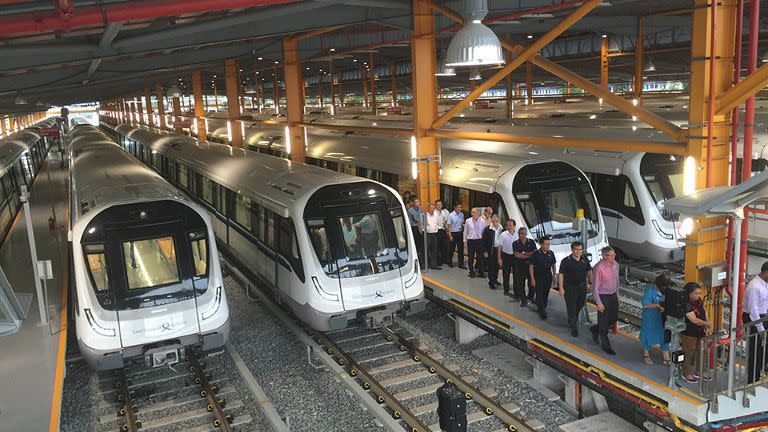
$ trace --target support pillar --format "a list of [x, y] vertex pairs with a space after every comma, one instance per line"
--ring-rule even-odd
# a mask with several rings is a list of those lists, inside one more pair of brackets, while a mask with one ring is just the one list
[[[731, 112], [714, 117], [714, 122], [710, 124], [709, 101], [713, 101], [732, 85], [736, 13], [736, 9], [730, 5], [717, 5], [717, 30], [711, 27], [711, 9], [709, 0], [695, 0], [692, 15], [691, 72], [687, 151], [687, 157], [693, 158], [696, 173], [685, 172], [685, 178], [695, 177], [696, 190], [707, 187], [708, 171], [711, 186], [727, 186], [729, 182], [729, 143], [731, 123]], [[685, 279], [695, 281], [704, 279], [698, 270], [701, 265], [725, 261], [726, 236], [725, 217], [695, 219], [693, 233], [686, 238], [685, 268]], [[714, 59], [714, 77], [709, 74], [712, 40], [715, 46]], [[709, 316], [714, 316], [711, 304], [707, 304]], [[708, 298], [715, 298], [715, 290], [711, 290]], [[712, 140], [709, 146], [707, 136], [712, 133]], [[712, 85], [710, 94], [710, 77]]]
[[128, 104], [130, 109], [130, 122], [133, 123], [138, 123], [138, 119], [136, 116], [136, 107], [135, 100], [128, 100]]
[[375, 115], [377, 114], [377, 92], [375, 80], [376, 76], [375, 67], [375, 53], [370, 51], [369, 56], [370, 78], [371, 102], [372, 114]]
[[[511, 119], [513, 115], [513, 87], [512, 74], [508, 74], [505, 79], [505, 85], [506, 107], [506, 118]], [[505, 51], [505, 56], [508, 62], [511, 58], [511, 54], [509, 51]]]
[[145, 109], [147, 117], [147, 121], [148, 125], [152, 127], [156, 126], [154, 120], [154, 114], [152, 106], [152, 102], [151, 91], [149, 87], [144, 89], [144, 97]]
[[273, 102], [275, 113], [279, 114], [279, 100], [280, 98], [279, 89], [278, 68], [275, 66], [273, 69]]
[[608, 52], [609, 42], [607, 37], [603, 37], [601, 41], [601, 75], [600, 84], [603, 89], [608, 89]]
[[198, 69], [193, 72], [192, 77], [192, 87], [195, 110], [195, 116], [197, 137], [203, 141], [207, 141], [207, 132], [205, 122], [205, 109], [203, 101], [202, 88], [202, 72]]
[[414, 135], [416, 142], [417, 169], [416, 184], [417, 193], [425, 207], [428, 203], [440, 198], [439, 191], [439, 143], [436, 138], [427, 136], [427, 131], [437, 119], [437, 99], [436, 91], [437, 85], [435, 73], [437, 60], [434, 28], [435, 26], [431, 0], [413, 0], [414, 30], [412, 34], [411, 49], [412, 74]]
[[159, 126], [162, 130], [167, 128], [165, 113], [164, 104], [164, 95], [162, 86], [160, 84], [156, 84], [155, 90], [155, 94], [157, 101], [157, 105], [159, 122]]
[[338, 89], [339, 95], [339, 104], [342, 108], [343, 107], [345, 103], [345, 97], [343, 85], [343, 74], [342, 72], [339, 76], [339, 80], [338, 84], [339, 90]]
[[229, 125], [228, 129], [231, 137], [230, 144], [232, 147], [243, 148], [243, 138], [241, 129], [239, 123], [240, 116], [239, 95], [239, 87], [237, 63], [235, 59], [227, 59], [225, 62], [226, 91], [228, 103], [228, 113]]
[[330, 85], [330, 98], [331, 112], [335, 115], [335, 108], [336, 104], [335, 99], [336, 97], [335, 92], [334, 71], [333, 66], [333, 62], [331, 59], [329, 62]]
[[455, 340], [461, 344], [467, 344], [484, 335], [488, 333], [487, 332], [465, 320], [460, 317], [456, 316], [454, 320]]
[[[304, 128], [297, 125], [303, 121], [304, 105], [305, 101], [303, 87], [303, 80], [301, 70], [301, 65], [299, 55], [298, 40], [293, 38], [284, 38], [283, 43], [284, 65], [284, 73], [287, 107], [287, 117], [288, 121], [286, 141], [290, 142], [289, 148], [285, 150], [290, 154], [291, 161], [301, 163], [305, 163], [305, 153]], [[322, 75], [320, 75], [320, 82], [322, 82]]]
[[7, 136], [8, 134], [5, 118], [3, 117], [4, 118], [0, 118], [0, 132], [3, 137]]
[[144, 116], [144, 112], [141, 99], [142, 99], [142, 96], [139, 96], [135, 98], [136, 111], [138, 118], [138, 123], [142, 125], [146, 125], [146, 122]]
[[183, 134], [182, 120], [181, 115], [181, 102], [179, 96], [175, 96], [172, 98], [173, 112], [173, 117], [174, 115], [173, 121], [174, 129], [175, 133], [180, 135]]
[[323, 75], [321, 72], [318, 77], [318, 95], [317, 102], [318, 106], [322, 108], [324, 106], [323, 91]]
[[362, 92], [363, 94], [363, 107], [365, 108], [369, 106], [368, 93], [368, 85], [367, 70], [365, 66], [362, 66], [361, 69]]
[[392, 107], [397, 106], [397, 67], [394, 62], [391, 66], [391, 83], [392, 103]]
[[635, 73], [633, 88], [634, 97], [639, 100], [641, 99], [644, 82], [643, 73], [644, 75], [644, 17], [638, 17], [638, 27], [635, 51]]
[[533, 105], [533, 66], [529, 61], [526, 65], [526, 81], [527, 105]]

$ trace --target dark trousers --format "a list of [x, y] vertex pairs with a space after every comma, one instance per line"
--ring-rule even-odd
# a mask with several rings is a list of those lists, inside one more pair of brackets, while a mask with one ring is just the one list
[[438, 231], [439, 236], [438, 240], [439, 258], [439, 264], [445, 264], [449, 263], [450, 245], [447, 236], [446, 232], [443, 228]]
[[532, 301], [534, 298], [534, 291], [530, 284], [529, 265], [527, 261], [516, 260], [514, 266], [515, 270], [514, 287], [514, 293], [522, 299], [526, 298], [526, 284], [528, 287], [528, 291], [527, 298]]
[[571, 329], [577, 329], [578, 316], [585, 303], [586, 297], [586, 286], [577, 287], [569, 286], [564, 286], [565, 296], [564, 295], [567, 310], [568, 322]]
[[[763, 371], [765, 370], [766, 349], [763, 343], [766, 334], [758, 334], [758, 330], [754, 325], [749, 328], [747, 377], [749, 385], [759, 380]], [[743, 313], [742, 318], [744, 323], [752, 321], [748, 313]], [[762, 317], [766, 315], [761, 315]]]
[[427, 255], [430, 267], [439, 267], [441, 263], [440, 258], [440, 251], [439, 247], [441, 234], [439, 232], [435, 233], [427, 233], [427, 237], [428, 247]]
[[552, 277], [551, 273], [546, 273], [548, 274], [535, 275], [535, 301], [538, 312], [541, 316], [546, 316], [546, 310], [549, 295], [552, 284]]
[[465, 262], [464, 251], [463, 235], [463, 231], [451, 232], [452, 238], [449, 248], [448, 261], [449, 264], [452, 264], [454, 251], [458, 251], [458, 258], [457, 263], [459, 267], [464, 267]]
[[598, 312], [598, 323], [592, 326], [590, 330], [593, 332], [597, 331], [599, 336], [601, 345], [604, 347], [610, 347], [610, 343], [608, 339], [608, 334], [618, 319], [618, 310], [619, 306], [618, 293], [607, 295], [600, 295], [600, 299], [604, 307], [604, 312]]
[[485, 260], [488, 274], [489, 285], [494, 286], [498, 284], [498, 268], [499, 270], [497, 252], [494, 248], [493, 250], [487, 252], [488, 256]]
[[416, 249], [421, 268], [425, 268], [427, 264], [424, 260], [424, 239], [421, 231], [418, 226], [411, 226], [412, 233], [416, 244]]
[[[482, 262], [482, 239], [477, 239], [473, 240], [467, 240], [468, 254], [468, 266], [470, 274], [473, 275], [475, 274], [475, 265]], [[482, 272], [481, 267], [480, 270]]]
[[514, 254], [507, 254], [502, 252], [502, 267], [503, 283], [503, 287], [504, 293], [508, 293], [510, 290], [510, 277], [514, 263]]

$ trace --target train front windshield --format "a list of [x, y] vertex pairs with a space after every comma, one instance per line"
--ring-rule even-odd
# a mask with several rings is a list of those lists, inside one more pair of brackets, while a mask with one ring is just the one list
[[648, 153], [643, 156], [640, 166], [640, 173], [656, 205], [664, 219], [671, 221], [673, 218], [673, 214], [665, 210], [664, 205], [665, 201], [683, 194], [683, 184], [684, 178], [682, 161], [678, 157], [670, 155], [654, 154]]
[[572, 166], [562, 162], [548, 162], [546, 163], [530, 164], [519, 171], [514, 181], [513, 192], [524, 219], [525, 224], [535, 239], [548, 235], [552, 237], [552, 244], [567, 244], [577, 240], [583, 240], [579, 231], [573, 228], [573, 222], [577, 215], [578, 209], [583, 209], [585, 218], [589, 221], [588, 235], [590, 239], [598, 236], [600, 230], [598, 213], [591, 186], [585, 176]]
[[[333, 205], [326, 201], [322, 206], [323, 217], [306, 217], [307, 228], [314, 251], [326, 275], [333, 278], [351, 278], [372, 275], [400, 269], [408, 262], [407, 222], [400, 206], [392, 208], [390, 203], [385, 203], [377, 189], [369, 189], [370, 196], [353, 204], [346, 204]], [[381, 193], [392, 194], [382, 188]]]

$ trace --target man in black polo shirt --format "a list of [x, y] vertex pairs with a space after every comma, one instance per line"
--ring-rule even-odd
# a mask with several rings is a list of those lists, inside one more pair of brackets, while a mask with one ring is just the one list
[[[520, 306], [527, 307], [527, 300], [534, 301], [534, 290], [529, 279], [529, 258], [537, 248], [534, 241], [527, 237], [527, 229], [521, 226], [518, 230], [518, 239], [513, 244], [513, 248], [515, 260], [514, 265], [515, 269], [514, 286], [515, 294], [520, 297]], [[526, 282], [528, 285], [528, 294], [526, 297], [525, 288]]]
[[530, 256], [529, 263], [529, 272], [531, 283], [534, 287], [535, 291], [535, 300], [539, 315], [542, 320], [547, 320], [546, 309], [550, 290], [552, 286], [553, 277], [557, 273], [556, 268], [556, 258], [554, 254], [550, 249], [551, 241], [551, 237], [545, 236], [540, 239], [541, 247]]
[[585, 303], [587, 290], [587, 284], [591, 285], [593, 280], [592, 267], [587, 258], [582, 255], [583, 249], [583, 243], [579, 241], [575, 241], [571, 245], [572, 254], [562, 260], [560, 264], [559, 273], [559, 284], [560, 294], [564, 296], [567, 309], [568, 321], [571, 331], [572, 337], [578, 337], [577, 321], [578, 315]]

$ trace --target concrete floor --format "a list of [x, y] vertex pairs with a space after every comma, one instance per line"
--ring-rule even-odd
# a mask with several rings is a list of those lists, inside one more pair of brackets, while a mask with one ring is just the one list
[[[66, 329], [62, 329], [63, 319], [62, 297], [68, 277], [67, 246], [67, 234], [65, 226], [67, 196], [66, 187], [68, 171], [60, 167], [60, 153], [52, 153], [33, 184], [30, 202], [38, 259], [52, 261], [54, 279], [47, 283], [50, 325], [41, 325], [26, 226], [23, 211], [19, 214], [0, 252], [0, 264], [15, 292], [33, 296], [28, 316], [17, 333], [0, 338], [0, 405], [0, 429], [10, 431], [58, 431], [61, 386], [63, 381]], [[54, 209], [57, 217], [57, 228], [51, 231], [47, 223]]]

